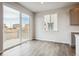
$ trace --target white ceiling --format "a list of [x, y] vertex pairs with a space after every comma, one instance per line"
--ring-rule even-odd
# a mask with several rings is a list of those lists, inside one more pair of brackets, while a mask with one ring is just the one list
[[19, 2], [19, 3], [33, 12], [39, 12], [49, 10], [59, 8], [64, 7], [69, 5], [76, 4], [73, 2], [44, 2], [44, 4], [42, 4], [39, 2]]

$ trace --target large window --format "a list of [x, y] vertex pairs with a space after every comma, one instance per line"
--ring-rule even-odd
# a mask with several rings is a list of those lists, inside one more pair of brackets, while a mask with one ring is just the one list
[[55, 13], [56, 14], [45, 15], [44, 18], [44, 30], [47, 31], [57, 31], [57, 14]]
[[30, 30], [29, 26], [30, 26], [29, 16], [23, 13], [22, 14], [22, 22], [21, 20], [22, 24], [22, 41], [26, 41], [26, 38], [28, 41], [29, 37], [29, 28]]
[[4, 17], [3, 15], [4, 20], [3, 23], [4, 29], [3, 33], [4, 31], [3, 35], [4, 33], [3, 37], [4, 35], [3, 48], [5, 49], [9, 48], [23, 42], [29, 39], [29, 16], [20, 12], [19, 11], [4, 5], [3, 8], [4, 12], [3, 10], [4, 15], [3, 13]]

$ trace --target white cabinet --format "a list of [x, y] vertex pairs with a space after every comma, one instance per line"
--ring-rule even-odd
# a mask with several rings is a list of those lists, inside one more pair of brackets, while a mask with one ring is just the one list
[[75, 35], [76, 41], [76, 56], [79, 56], [79, 35]]

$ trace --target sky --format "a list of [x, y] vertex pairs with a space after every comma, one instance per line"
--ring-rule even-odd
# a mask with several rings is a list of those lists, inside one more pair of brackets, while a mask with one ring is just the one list
[[[9, 7], [5, 6], [4, 7], [4, 25], [5, 23], [8, 27], [12, 27], [13, 24], [20, 24], [20, 12]], [[28, 16], [24, 14], [22, 14], [22, 24], [24, 25], [25, 24], [29, 24], [29, 16]]]

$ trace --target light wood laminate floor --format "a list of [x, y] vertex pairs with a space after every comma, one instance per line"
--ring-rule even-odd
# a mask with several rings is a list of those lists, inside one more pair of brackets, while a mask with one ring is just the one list
[[6, 56], [71, 56], [75, 55], [75, 49], [70, 47], [69, 45], [58, 43], [49, 42], [43, 41], [34, 40], [30, 41], [26, 41], [28, 42], [22, 44], [22, 45], [17, 46], [9, 50], [6, 51], [1, 55]]

